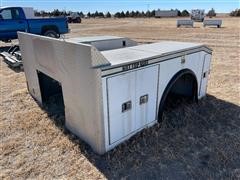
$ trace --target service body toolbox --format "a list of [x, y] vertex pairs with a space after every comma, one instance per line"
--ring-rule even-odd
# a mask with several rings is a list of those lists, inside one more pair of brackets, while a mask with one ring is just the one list
[[160, 120], [165, 100], [169, 93], [174, 93], [182, 95], [191, 96], [192, 98], [199, 99], [206, 95], [206, 91], [211, 58], [211, 49], [201, 44], [165, 41], [149, 44], [137, 45], [137, 43], [127, 38], [107, 36], [98, 37], [80, 38], [62, 40], [25, 33], [19, 33], [20, 46], [22, 54], [25, 73], [30, 94], [42, 105], [49, 97], [57, 93], [62, 93], [65, 110], [65, 125], [72, 132], [88, 143], [96, 153], [103, 154], [130, 137], [142, 129], [156, 123]]

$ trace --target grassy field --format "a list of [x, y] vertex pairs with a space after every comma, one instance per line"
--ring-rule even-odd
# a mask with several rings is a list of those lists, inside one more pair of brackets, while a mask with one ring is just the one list
[[[42, 110], [28, 93], [23, 72], [11, 69], [0, 59], [1, 67], [0, 81], [1, 93], [0, 135], [1, 139], [0, 150], [0, 170], [1, 178], [7, 179], [24, 178], [65, 178], [70, 179], [76, 177], [82, 179], [100, 179], [104, 178], [113, 179], [190, 179], [240, 179], [240, 45], [240, 18], [223, 18], [223, 28], [203, 28], [201, 23], [196, 23], [194, 28], [176, 28], [176, 19], [143, 19], [83, 19], [83, 24], [70, 24], [71, 32], [67, 37], [72, 37], [94, 35], [113, 35], [129, 37], [141, 43], [146, 42], [155, 42], [161, 40], [168, 40], [204, 43], [213, 49], [213, 54], [210, 80], [208, 86], [208, 95], [197, 104], [191, 104], [183, 103], [178, 107], [165, 113], [162, 125], [156, 125], [139, 133], [126, 142], [102, 156], [96, 155], [89, 146], [66, 130], [63, 123], [65, 118], [61, 115], [52, 115]], [[1, 43], [1, 47], [8, 45]]]

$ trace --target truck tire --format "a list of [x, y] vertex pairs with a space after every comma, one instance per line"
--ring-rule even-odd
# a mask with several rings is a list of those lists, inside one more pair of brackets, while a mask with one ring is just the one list
[[58, 33], [53, 30], [48, 30], [42, 35], [54, 38], [59, 38], [60, 37]]
[[79, 17], [76, 18], [76, 23], [81, 23], [81, 18]]

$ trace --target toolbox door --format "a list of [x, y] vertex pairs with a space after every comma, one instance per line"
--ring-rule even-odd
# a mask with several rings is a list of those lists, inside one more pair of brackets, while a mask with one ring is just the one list
[[202, 97], [206, 95], [207, 87], [208, 79], [209, 73], [210, 75], [210, 70], [211, 56], [210, 54], [206, 54], [204, 58], [203, 67], [201, 80], [200, 89], [199, 96]]
[[135, 126], [136, 124], [136, 129], [142, 128], [145, 125], [150, 123], [155, 120], [156, 120], [156, 114], [157, 98], [158, 78], [159, 65], [156, 65], [156, 66], [145, 68], [137, 71], [136, 74], [136, 121]]
[[131, 133], [131, 132], [135, 130], [135, 76], [135, 72], [129, 72], [127, 73], [108, 78], [107, 81], [108, 104], [109, 126], [109, 137], [110, 142], [109, 143], [111, 144], [117, 141]]

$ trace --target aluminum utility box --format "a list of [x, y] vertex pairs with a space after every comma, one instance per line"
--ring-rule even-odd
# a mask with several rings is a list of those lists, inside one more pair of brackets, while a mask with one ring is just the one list
[[[165, 101], [166, 97], [170, 92], [194, 97], [198, 99], [205, 96], [211, 59], [211, 49], [201, 44], [163, 41], [151, 44], [136, 45], [138, 43], [126, 38], [101, 37], [59, 40], [21, 32], [18, 34], [23, 61], [24, 68], [29, 92], [40, 104], [44, 104], [47, 98], [57, 93], [62, 93], [65, 110], [65, 124], [68, 129], [89, 144], [95, 152], [102, 154], [129, 138], [140, 130], [156, 123], [161, 116], [161, 111]], [[98, 42], [98, 49], [92, 45], [92, 42]], [[100, 51], [101, 48], [110, 50]], [[113, 46], [117, 44], [120, 46]]]
[[183, 26], [187, 26], [194, 27], [194, 21], [189, 19], [178, 19], [177, 22], [177, 27]]
[[203, 24], [204, 27], [209, 26], [217, 26], [219, 29], [222, 25], [222, 20], [218, 19], [207, 19], [209, 20], [205, 20], [204, 19]]

